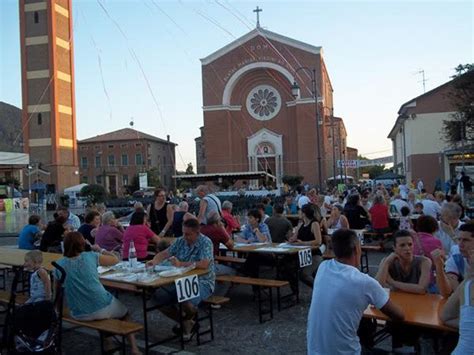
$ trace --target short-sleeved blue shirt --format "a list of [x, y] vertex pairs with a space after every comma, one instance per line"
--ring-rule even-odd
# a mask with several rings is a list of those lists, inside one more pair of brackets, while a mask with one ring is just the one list
[[36, 225], [29, 224], [24, 227], [20, 233], [18, 243], [19, 250], [20, 249], [32, 250], [35, 249], [34, 243], [35, 241], [35, 235], [40, 232], [40, 231], [37, 225]]
[[193, 245], [189, 245], [183, 237], [177, 238], [175, 242], [169, 247], [168, 252], [170, 256], [175, 256], [179, 261], [190, 262], [197, 262], [203, 260], [210, 260], [207, 274], [199, 276], [199, 284], [200, 288], [207, 288], [212, 293], [214, 290], [215, 280], [213, 246], [210, 239], [202, 234], [200, 234], [197, 240]]
[[[78, 257], [72, 258], [64, 257], [56, 262], [66, 270], [66, 277], [64, 285], [66, 299], [70, 312], [73, 317], [88, 315], [108, 306], [112, 301], [113, 296], [104, 288], [99, 279], [97, 268], [99, 265], [99, 254], [94, 252], [82, 252]], [[60, 274], [58, 270], [54, 270], [54, 276], [59, 280]]]
[[[248, 224], [246, 224], [243, 229], [242, 233], [242, 237], [246, 240], [250, 241], [252, 243], [256, 243], [260, 242], [252, 227]], [[271, 235], [267, 224], [263, 222], [259, 224], [258, 228], [261, 233], [266, 236], [267, 240], [267, 242], [271, 242]]]

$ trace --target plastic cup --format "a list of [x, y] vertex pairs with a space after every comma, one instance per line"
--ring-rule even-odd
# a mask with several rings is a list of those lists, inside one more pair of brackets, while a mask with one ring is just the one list
[[145, 270], [147, 275], [152, 275], [154, 272], [154, 265], [151, 265], [145, 264]]

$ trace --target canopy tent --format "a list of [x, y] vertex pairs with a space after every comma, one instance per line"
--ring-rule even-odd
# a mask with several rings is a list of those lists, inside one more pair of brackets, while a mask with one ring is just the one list
[[221, 173], [195, 174], [181, 175], [173, 175], [173, 178], [192, 181], [218, 181], [222, 179], [239, 180], [248, 180], [264, 178], [268, 178], [276, 181], [276, 177], [264, 171], [258, 171], [254, 172], [250, 171], [248, 172], [243, 172]]
[[84, 183], [80, 183], [82, 184], [75, 185], [64, 189], [64, 193], [67, 194], [76, 194], [80, 193], [80, 192], [84, 186], [88, 186], [88, 184]]
[[353, 179], [351, 180], [355, 179], [351, 176], [349, 175], [338, 175], [334, 178], [335, 177], [330, 177], [326, 179], [331, 181], [335, 179], [337, 180], [346, 179]]
[[25, 165], [25, 166], [29, 164], [29, 155], [27, 154], [22, 153], [6, 152], [0, 152], [0, 166], [3, 165], [11, 166], [16, 165]]
[[373, 179], [376, 180], [393, 180], [404, 179], [405, 177], [405, 176], [397, 174], [392, 172], [388, 172], [388, 173], [383, 174]]

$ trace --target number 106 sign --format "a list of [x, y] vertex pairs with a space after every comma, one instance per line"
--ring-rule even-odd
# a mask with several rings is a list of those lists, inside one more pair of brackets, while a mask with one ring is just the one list
[[177, 298], [179, 303], [183, 302], [188, 300], [199, 296], [200, 294], [198, 278], [198, 275], [193, 275], [185, 277], [175, 280], [175, 285], [177, 293]]
[[299, 262], [300, 268], [301, 268], [312, 265], [312, 254], [311, 249], [303, 249], [298, 252]]

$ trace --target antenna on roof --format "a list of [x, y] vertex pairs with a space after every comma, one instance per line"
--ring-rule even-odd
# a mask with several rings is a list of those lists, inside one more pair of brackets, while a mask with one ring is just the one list
[[422, 74], [422, 80], [417, 82], [422, 82], [423, 84], [423, 93], [427, 92], [426, 91], [426, 85], [425, 87], [426, 81], [427, 81], [429, 80], [425, 78], [425, 71], [422, 69], [421, 69], [414, 74]]

